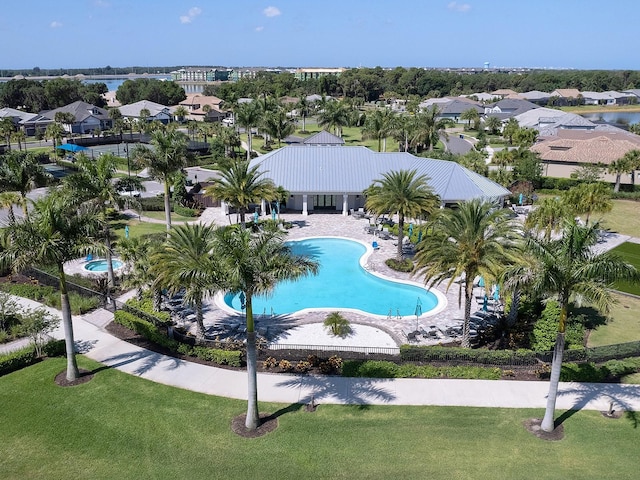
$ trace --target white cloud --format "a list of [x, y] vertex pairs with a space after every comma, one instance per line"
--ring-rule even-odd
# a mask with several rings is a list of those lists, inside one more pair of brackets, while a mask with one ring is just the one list
[[198, 7], [193, 7], [188, 10], [188, 11], [186, 15], [182, 15], [178, 18], [182, 24], [188, 24], [192, 22], [194, 18], [201, 14], [202, 10]]
[[259, 32], [263, 31], [264, 27], [263, 26], [259, 26], [255, 28], [256, 33], [257, 32]]
[[467, 3], [459, 3], [455, 1], [453, 1], [448, 4], [448, 8], [455, 11], [464, 13], [470, 10], [471, 9], [471, 5]]
[[273, 17], [281, 15], [281, 11], [276, 7], [272, 6], [269, 6], [263, 10], [263, 14], [268, 17]]
[[64, 25], [60, 22], [56, 21], [52, 21], [50, 24], [50, 28], [59, 28], [63, 26]]

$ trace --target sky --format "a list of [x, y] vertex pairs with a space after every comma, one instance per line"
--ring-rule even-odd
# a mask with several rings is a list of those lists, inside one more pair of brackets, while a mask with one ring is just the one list
[[635, 23], [640, 16], [640, 0], [412, 0], [7, 0], [0, 12], [0, 35], [3, 39], [0, 68], [71, 68], [115, 66], [216, 66], [311, 67], [481, 67], [488, 61], [491, 67], [563, 68], [584, 69], [640, 69]]

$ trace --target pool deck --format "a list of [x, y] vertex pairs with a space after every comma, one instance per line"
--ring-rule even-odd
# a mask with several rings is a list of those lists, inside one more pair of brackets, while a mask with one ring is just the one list
[[[384, 277], [423, 284], [421, 277], [413, 277], [409, 274], [392, 270], [383, 262], [395, 256], [396, 248], [395, 239], [384, 240], [365, 231], [365, 227], [369, 225], [369, 220], [337, 214], [321, 213], [306, 216], [296, 213], [283, 213], [280, 218], [294, 225], [288, 232], [287, 239], [296, 240], [309, 237], [330, 236], [354, 239], [370, 246], [375, 239], [379, 246], [367, 259], [366, 268], [370, 271]], [[446, 300], [446, 306], [438, 313], [431, 315], [427, 312], [417, 320], [415, 316], [397, 318], [379, 317], [348, 311], [340, 311], [350, 322], [379, 328], [389, 334], [399, 346], [409, 342], [404, 331], [414, 331], [419, 324], [427, 329], [432, 325], [444, 331], [451, 325], [461, 325], [464, 317], [464, 306], [458, 307], [458, 287], [455, 283], [447, 293], [443, 285], [435, 288]], [[328, 311], [316, 311], [306, 313], [287, 315], [276, 315], [272, 319], [268, 313], [266, 318], [262, 319], [262, 312], [254, 312], [257, 322], [257, 329], [265, 328], [261, 324], [268, 325], [267, 339], [272, 340], [279, 335], [286, 334], [286, 330], [298, 325], [323, 322]], [[213, 329], [216, 324], [244, 323], [243, 316], [225, 311], [219, 308], [213, 300], [207, 300], [205, 307], [204, 323], [208, 330]], [[220, 208], [207, 208], [199, 221], [206, 224], [229, 225], [229, 221]], [[454, 339], [425, 339], [420, 335], [409, 343], [419, 345], [430, 345], [449, 342]], [[471, 312], [480, 311], [482, 306], [474, 301]], [[195, 325], [191, 322], [184, 326], [194, 329]], [[231, 215], [231, 222], [235, 223], [235, 215]], [[477, 295], [481, 293], [477, 287]]]

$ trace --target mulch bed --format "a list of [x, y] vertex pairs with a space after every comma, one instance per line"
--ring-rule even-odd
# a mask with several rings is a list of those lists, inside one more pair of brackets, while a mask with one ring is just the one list
[[558, 441], [564, 439], [564, 428], [562, 424], [556, 426], [552, 432], [547, 432], [542, 430], [540, 426], [542, 421], [541, 419], [534, 418], [524, 421], [523, 423], [526, 429], [531, 433], [537, 437], [543, 440], [552, 441]]
[[67, 387], [74, 386], [86, 383], [92, 380], [94, 376], [94, 372], [83, 369], [79, 369], [80, 375], [76, 380], [72, 381], [67, 380], [66, 375], [66, 370], [63, 371], [56, 375], [55, 380], [56, 384], [63, 387]]
[[270, 414], [264, 413], [260, 415], [260, 424], [256, 430], [248, 430], [245, 426], [246, 414], [239, 415], [233, 418], [231, 424], [231, 428], [234, 433], [245, 438], [255, 438], [263, 436], [275, 430], [278, 426], [278, 419]]

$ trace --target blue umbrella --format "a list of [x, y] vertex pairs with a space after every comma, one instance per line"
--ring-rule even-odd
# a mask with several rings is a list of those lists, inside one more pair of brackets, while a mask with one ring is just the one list
[[483, 303], [482, 310], [486, 312], [487, 310], [488, 312], [488, 298], [486, 294], [485, 293]]
[[419, 243], [422, 239], [422, 230], [419, 230], [418, 233], [417, 243]]
[[523, 193], [520, 193], [519, 196], [519, 203], [522, 207], [523, 203], [523, 199], [524, 199]]
[[254, 223], [258, 223], [259, 216], [258, 212], [254, 212], [253, 217]]
[[481, 275], [478, 281], [478, 286], [484, 288], [485, 286], [485, 281], [483, 277]]
[[410, 223], [408, 230], [408, 236], [411, 237], [413, 233], [413, 228], [414, 228], [412, 223]]
[[125, 238], [129, 239], [129, 227], [127, 224], [125, 227]]
[[277, 220], [276, 219], [276, 211], [272, 209], [271, 216], [273, 221]]
[[500, 296], [499, 290], [499, 286], [497, 285], [494, 286], [493, 297], [496, 302], [500, 301], [499, 300]]

